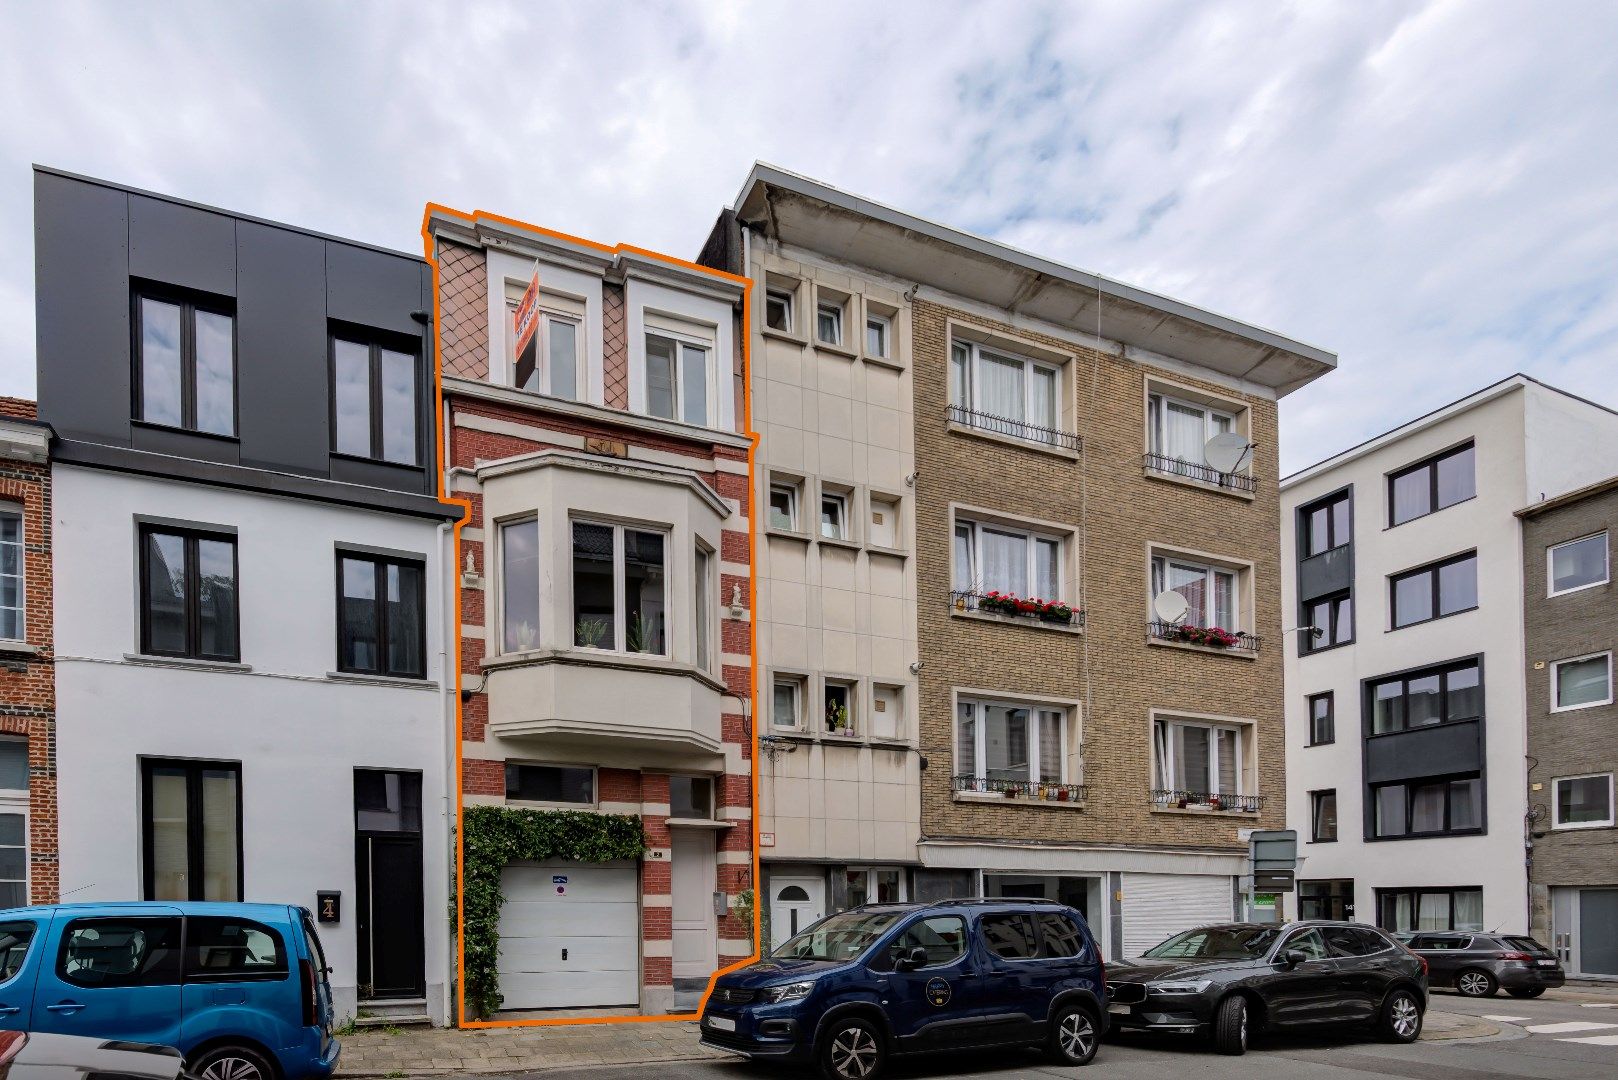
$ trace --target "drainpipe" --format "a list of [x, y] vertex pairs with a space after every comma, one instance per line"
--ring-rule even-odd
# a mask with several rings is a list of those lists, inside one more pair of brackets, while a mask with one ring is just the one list
[[[460, 736], [458, 724], [457, 692], [459, 679], [458, 655], [455, 659], [455, 668], [451, 670], [448, 643], [454, 639], [455, 593], [459, 567], [452, 521], [443, 521], [437, 527], [437, 548], [443, 568], [441, 590], [442, 617], [439, 656], [439, 686], [440, 714], [443, 719], [444, 739], [445, 788], [443, 798], [447, 820], [450, 826], [449, 874], [458, 874], [457, 850], [459, 817], [456, 796], [459, 780], [456, 769], [456, 751]], [[455, 928], [452, 922], [446, 970], [441, 993], [441, 1006], [448, 1026], [459, 1027], [460, 1018], [453, 1012], [454, 994], [452, 988], [459, 976], [456, 960]], [[449, 405], [444, 401], [441, 420], [442, 464], [449, 463]], [[445, 494], [449, 494], [447, 468], [439, 478]]]

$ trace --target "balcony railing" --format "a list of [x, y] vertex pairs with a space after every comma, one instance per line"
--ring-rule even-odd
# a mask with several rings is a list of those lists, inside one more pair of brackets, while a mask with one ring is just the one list
[[1033, 443], [1054, 446], [1077, 452], [1083, 447], [1081, 437], [1076, 433], [1043, 427], [1022, 421], [982, 412], [958, 405], [950, 405], [947, 409], [947, 418], [949, 422], [971, 428]]
[[1199, 464], [1157, 453], [1147, 453], [1144, 457], [1144, 472], [1184, 477], [1214, 486], [1247, 493], [1256, 492], [1256, 479], [1250, 474], [1235, 472], [1221, 472], [1204, 464]]
[[994, 614], [1035, 623], [1043, 623], [1066, 626], [1084, 626], [1084, 613], [1067, 604], [1055, 601], [1039, 602], [1008, 596], [1004, 594], [957, 590], [950, 593], [950, 605], [953, 610]]
[[1086, 797], [1087, 789], [1085, 785], [1023, 780], [1002, 779], [971, 776], [954, 776], [952, 780], [953, 792], [967, 794], [997, 795], [1010, 799], [1025, 799], [1030, 802], [1083, 803]]
[[1262, 640], [1257, 635], [1183, 624], [1169, 623], [1153, 620], [1146, 625], [1151, 637], [1164, 641], [1188, 644], [1239, 654], [1257, 654]]
[[1201, 809], [1211, 811], [1243, 813], [1259, 813], [1264, 807], [1268, 797], [1256, 795], [1240, 795], [1171, 789], [1152, 789], [1153, 807], [1161, 809]]

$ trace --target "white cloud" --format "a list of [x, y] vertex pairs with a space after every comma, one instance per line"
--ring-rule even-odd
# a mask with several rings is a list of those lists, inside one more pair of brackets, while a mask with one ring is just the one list
[[703, 3], [555, 4], [54, 5], [10, 10], [0, 55], [0, 242], [15, 256], [0, 263], [0, 392], [32, 390], [31, 160], [413, 251], [425, 201], [489, 209], [592, 237], [691, 254], [757, 157], [890, 203], [1338, 350], [1342, 369], [1283, 405], [1285, 465], [1295, 468], [1519, 368], [1598, 399], [1607, 398], [1618, 337], [1618, 140], [1611, 139], [1618, 96], [1618, 9], [1603, 3], [1407, 2], [980, 4]]

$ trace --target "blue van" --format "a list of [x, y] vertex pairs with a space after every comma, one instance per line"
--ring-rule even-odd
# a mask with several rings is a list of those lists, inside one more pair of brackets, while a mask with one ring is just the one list
[[295, 1080], [330, 1077], [340, 1053], [331, 1029], [333, 1014], [326, 962], [310, 913], [301, 907], [269, 904], [144, 902], [45, 906], [0, 910], [0, 1028], [172, 1046], [184, 1055], [188, 1072], [205, 1080]]
[[1043, 1046], [1059, 1064], [1088, 1065], [1108, 1024], [1100, 953], [1080, 913], [1056, 902], [1007, 898], [867, 905], [824, 918], [777, 948], [768, 959], [718, 978], [702, 1013], [700, 1028], [702, 1045], [759, 1060], [814, 1061], [829, 1080], [874, 1080], [892, 1055], [1011, 1045]]

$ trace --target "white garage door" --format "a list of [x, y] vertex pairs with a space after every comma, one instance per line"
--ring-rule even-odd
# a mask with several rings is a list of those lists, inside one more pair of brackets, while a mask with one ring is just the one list
[[635, 865], [622, 863], [588, 864], [553, 862], [512, 864], [503, 871], [498, 966], [499, 983], [505, 1009], [527, 1009], [638, 1005], [638, 885]]
[[1123, 952], [1125, 956], [1137, 956], [1175, 934], [1198, 926], [1232, 921], [1234, 880], [1229, 876], [1199, 875], [1139, 874], [1125, 873], [1122, 878], [1121, 914], [1123, 927]]

